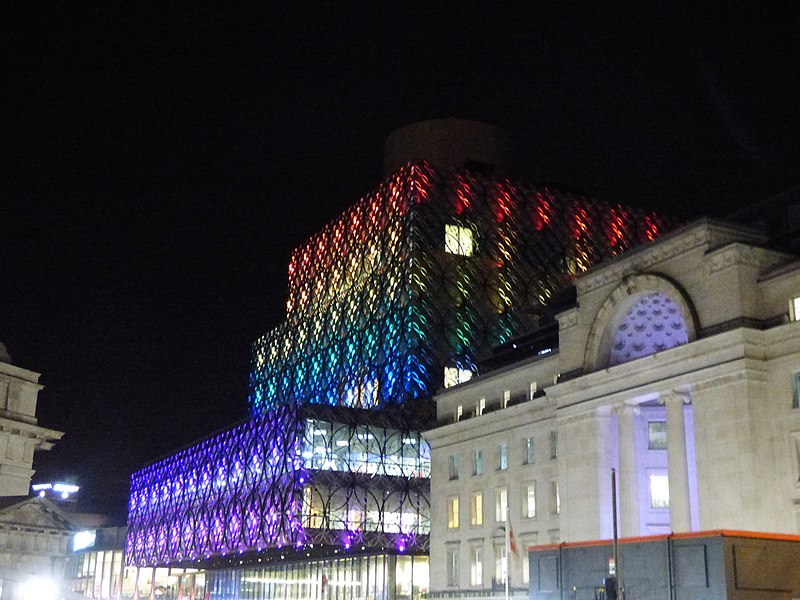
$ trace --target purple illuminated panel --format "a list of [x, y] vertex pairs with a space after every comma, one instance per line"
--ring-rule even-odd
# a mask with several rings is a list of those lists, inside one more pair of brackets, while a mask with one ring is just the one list
[[159, 564], [200, 559], [243, 551], [293, 544], [302, 539], [300, 516], [303, 490], [302, 447], [302, 423], [294, 407], [282, 407], [265, 415], [233, 428], [135, 473], [132, 478], [126, 551], [127, 560], [133, 564]]
[[415, 430], [395, 414], [382, 422], [380, 413], [364, 411], [340, 412], [338, 422], [303, 408], [284, 406], [204, 441], [132, 475], [126, 560], [136, 565], [159, 565], [201, 561], [216, 557], [262, 551], [325, 547], [391, 549], [401, 553], [425, 551], [430, 527], [429, 483], [431, 450]]

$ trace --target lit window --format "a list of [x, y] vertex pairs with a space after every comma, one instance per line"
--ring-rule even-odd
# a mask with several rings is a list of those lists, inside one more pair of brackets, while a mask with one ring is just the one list
[[667, 442], [666, 423], [663, 421], [650, 421], [648, 424], [648, 448], [651, 450], [667, 450]]
[[525, 491], [526, 495], [524, 499], [525, 501], [525, 507], [524, 516], [528, 518], [536, 518], [536, 485], [534, 481], [526, 486]]
[[507, 488], [503, 487], [495, 490], [495, 522], [505, 522], [507, 517]]
[[550, 459], [558, 459], [558, 432], [553, 429], [550, 433]]
[[507, 470], [508, 466], [508, 447], [506, 442], [501, 442], [498, 447], [498, 470]]
[[479, 416], [483, 414], [485, 409], [486, 400], [485, 398], [481, 398], [478, 402], [476, 409], [476, 414]]
[[535, 381], [530, 383], [529, 395], [529, 399], [533, 400], [537, 392], [537, 381], [536, 383]]
[[478, 546], [471, 548], [470, 585], [475, 586], [482, 586], [483, 582], [483, 548]]
[[800, 321], [800, 296], [790, 299], [790, 317], [792, 321]]
[[465, 382], [472, 378], [472, 372], [467, 369], [462, 369], [455, 367], [444, 367], [444, 387], [447, 388], [452, 387]]
[[455, 480], [459, 478], [459, 458], [455, 455], [451, 455], [449, 458], [449, 480]]
[[483, 517], [482, 494], [481, 492], [474, 492], [471, 494], [470, 511], [470, 523], [474, 526], [479, 526], [483, 524]]
[[552, 480], [550, 483], [550, 510], [553, 515], [557, 515], [560, 514], [560, 499], [559, 482], [556, 480]]
[[474, 247], [473, 232], [469, 228], [448, 223], [445, 227], [445, 250], [447, 253], [465, 256], [471, 256], [474, 251]]
[[503, 409], [507, 407], [509, 403], [511, 398], [511, 394], [510, 390], [506, 390], [504, 391], [503, 400], [503, 405], [502, 403]]
[[458, 422], [461, 418], [463, 414], [463, 406], [459, 405], [456, 410], [455, 413], [454, 418], [455, 422]]
[[651, 507], [657, 509], [665, 509], [669, 508], [669, 485], [668, 476], [665, 474], [655, 474], [651, 473], [649, 476], [651, 503]]
[[535, 464], [535, 443], [533, 437], [527, 437], [524, 441], [524, 464]]
[[447, 502], [447, 507], [448, 529], [454, 529], [459, 527], [459, 501], [458, 497], [450, 497]]
[[452, 546], [447, 546], [447, 585], [451, 587], [458, 586], [459, 584], [459, 552], [458, 547]]
[[475, 449], [473, 452], [473, 475], [477, 476], [482, 475], [484, 471], [483, 454], [481, 449]]
[[507, 570], [507, 562], [506, 549], [505, 544], [501, 545], [495, 545], [495, 580], [500, 583], [504, 583], [506, 578]]

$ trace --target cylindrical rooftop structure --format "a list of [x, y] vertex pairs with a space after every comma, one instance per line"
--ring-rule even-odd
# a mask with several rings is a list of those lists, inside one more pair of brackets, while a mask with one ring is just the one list
[[474, 168], [480, 171], [502, 175], [510, 172], [511, 148], [510, 138], [506, 132], [498, 127], [477, 121], [457, 119], [441, 119], [414, 123], [403, 127], [390, 134], [385, 144], [384, 176], [387, 176], [409, 162], [422, 160], [426, 160], [440, 167], [465, 168]]

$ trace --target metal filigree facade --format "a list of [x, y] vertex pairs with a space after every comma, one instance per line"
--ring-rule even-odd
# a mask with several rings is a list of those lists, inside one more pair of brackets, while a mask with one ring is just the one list
[[137, 565], [191, 564], [208, 566], [224, 559], [226, 566], [273, 560], [291, 554], [297, 557], [331, 556], [350, 549], [411, 554], [428, 551], [430, 451], [417, 433], [433, 421], [429, 398], [441, 386], [446, 368], [456, 381], [475, 371], [475, 365], [490, 349], [538, 325], [542, 311], [552, 295], [588, 267], [654, 238], [667, 225], [655, 214], [592, 202], [583, 197], [419, 163], [403, 168], [294, 252], [290, 263], [287, 321], [254, 344], [249, 420], [133, 474], [126, 559]]
[[599, 203], [544, 187], [527, 186], [506, 180], [474, 176], [465, 171], [441, 170], [422, 162], [406, 166], [296, 250], [291, 258], [286, 322], [255, 343], [251, 381], [251, 411], [256, 414], [285, 403], [306, 403], [368, 407], [402, 403], [411, 398], [428, 397], [441, 386], [445, 366], [474, 373], [475, 363], [496, 346], [537, 325], [540, 312], [553, 293], [568, 283], [571, 276], [638, 244], [652, 240], [666, 225], [653, 213]]
[[353, 546], [410, 553], [426, 551], [428, 546], [430, 453], [417, 431], [402, 425], [404, 415], [388, 415], [359, 410], [330, 411], [283, 406], [210, 438], [134, 474], [130, 499], [127, 560], [136, 565], [201, 562], [224, 556], [281, 549], [296, 551], [335, 547], [346, 550]]

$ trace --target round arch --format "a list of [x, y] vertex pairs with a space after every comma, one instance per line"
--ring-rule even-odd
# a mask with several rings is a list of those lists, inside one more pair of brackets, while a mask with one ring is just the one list
[[697, 330], [695, 313], [688, 297], [677, 285], [664, 277], [651, 274], [627, 276], [605, 301], [598, 312], [588, 338], [584, 359], [584, 370], [589, 372], [619, 364], [687, 343], [695, 340]]

